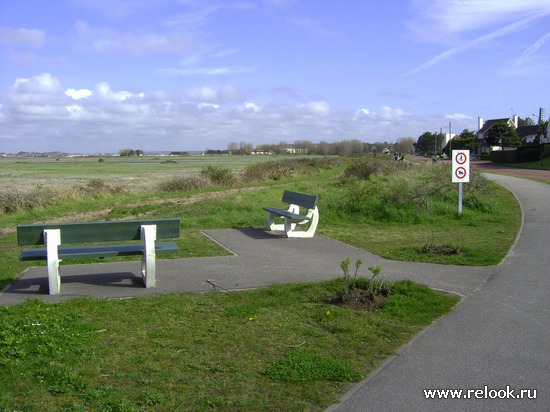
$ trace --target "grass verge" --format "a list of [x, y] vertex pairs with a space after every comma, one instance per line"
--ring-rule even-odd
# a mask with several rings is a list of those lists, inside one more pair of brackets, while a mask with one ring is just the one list
[[360, 380], [415, 334], [451, 309], [458, 299], [406, 281], [392, 284], [392, 293], [377, 312], [370, 313], [324, 304], [323, 300], [340, 287], [340, 281], [322, 283], [279, 285], [264, 289], [230, 293], [180, 294], [124, 300], [105, 300], [79, 299], [59, 304], [47, 304], [34, 300], [17, 307], [0, 307], [0, 410], [37, 411], [199, 411], [214, 410], [275, 411], [322, 410], [341, 396], [352, 382]]

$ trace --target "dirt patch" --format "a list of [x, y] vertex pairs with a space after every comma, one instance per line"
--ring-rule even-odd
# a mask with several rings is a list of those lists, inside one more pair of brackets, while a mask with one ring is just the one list
[[447, 256], [454, 255], [464, 255], [459, 249], [443, 246], [425, 246], [421, 251], [421, 253], [428, 254]]
[[389, 295], [391, 290], [387, 287], [383, 286], [376, 290], [357, 288], [352, 288], [348, 293], [338, 292], [337, 294], [326, 299], [324, 303], [330, 304], [343, 307], [347, 307], [354, 310], [374, 312], [378, 309]]
[[157, 199], [146, 202], [142, 202], [128, 205], [131, 207], [139, 206], [144, 204], [151, 205], [167, 203], [172, 203], [180, 205], [186, 205], [195, 203], [200, 201], [213, 199], [230, 195], [242, 192], [256, 191], [265, 190], [269, 187], [250, 187], [246, 188], [242, 188], [223, 190], [223, 191], [199, 193], [194, 195], [183, 198], [163, 199]]

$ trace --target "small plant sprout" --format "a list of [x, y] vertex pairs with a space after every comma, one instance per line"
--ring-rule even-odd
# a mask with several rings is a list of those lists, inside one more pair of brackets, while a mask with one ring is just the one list
[[351, 277], [349, 268], [351, 261], [349, 257], [345, 259], [340, 263], [340, 267], [344, 274], [343, 279], [343, 283], [344, 289], [343, 291], [344, 295], [347, 295], [351, 289], [355, 288], [356, 284], [357, 277], [359, 269], [362, 265], [362, 259], [356, 259], [355, 264], [355, 270], [353, 278]]

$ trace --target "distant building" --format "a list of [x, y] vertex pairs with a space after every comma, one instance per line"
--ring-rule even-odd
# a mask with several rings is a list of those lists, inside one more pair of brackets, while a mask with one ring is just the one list
[[536, 138], [539, 132], [539, 126], [537, 125], [534, 125], [530, 126], [521, 126], [517, 128], [517, 132], [519, 137], [522, 144], [530, 144], [535, 143]]
[[287, 154], [307, 154], [309, 153], [308, 149], [304, 148], [297, 147], [293, 146], [290, 146], [282, 148], [282, 151]]
[[487, 134], [492, 127], [496, 124], [506, 122], [512, 127], [518, 129], [519, 116], [515, 115], [511, 118], [492, 119], [490, 120], [484, 121], [483, 117], [478, 117], [478, 130], [476, 136], [475, 142], [479, 152], [476, 154], [490, 153], [490, 151], [501, 150], [501, 146], [489, 146], [486, 142]]

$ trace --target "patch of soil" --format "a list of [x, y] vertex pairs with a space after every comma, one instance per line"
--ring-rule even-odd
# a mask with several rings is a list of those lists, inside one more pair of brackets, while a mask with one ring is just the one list
[[345, 307], [355, 310], [374, 312], [378, 309], [389, 295], [389, 289], [382, 286], [375, 295], [371, 290], [367, 289], [353, 288], [346, 294], [339, 292], [335, 295], [324, 300], [324, 303]]
[[459, 250], [454, 248], [442, 246], [425, 246], [421, 251], [421, 253], [429, 254], [442, 255], [448, 256], [451, 255], [463, 255], [463, 253]]

